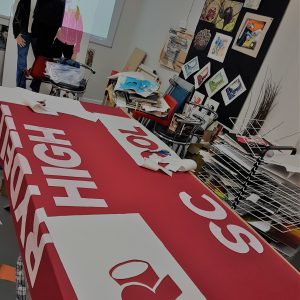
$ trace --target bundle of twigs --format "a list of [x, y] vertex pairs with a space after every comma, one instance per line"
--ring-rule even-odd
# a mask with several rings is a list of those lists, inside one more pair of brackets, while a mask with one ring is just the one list
[[274, 101], [280, 92], [281, 87], [280, 86], [280, 82], [277, 83], [273, 81], [271, 74], [266, 73], [262, 86], [260, 90], [259, 96], [253, 112], [248, 123], [246, 127], [248, 135], [256, 135], [257, 133], [262, 127], [266, 119], [268, 114], [273, 110], [276, 105]]

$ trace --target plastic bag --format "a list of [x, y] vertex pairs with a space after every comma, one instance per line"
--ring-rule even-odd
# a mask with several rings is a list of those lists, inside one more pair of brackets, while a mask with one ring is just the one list
[[56, 83], [64, 83], [72, 86], [79, 87], [82, 80], [84, 76], [84, 72], [79, 68], [72, 67], [68, 65], [63, 65], [58, 63], [48, 62], [47, 61], [46, 68], [46, 73], [50, 78], [50, 79]]

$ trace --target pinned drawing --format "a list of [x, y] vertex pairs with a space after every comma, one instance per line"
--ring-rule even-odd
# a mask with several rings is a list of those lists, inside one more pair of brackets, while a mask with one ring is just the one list
[[239, 75], [222, 91], [222, 95], [224, 102], [226, 106], [230, 104], [243, 93], [246, 91], [246, 88], [242, 79], [240, 75]]
[[197, 56], [195, 56], [195, 57], [183, 65], [182, 68], [183, 74], [185, 79], [186, 79], [191, 75], [199, 70], [199, 61]]
[[225, 72], [223, 68], [220, 70], [211, 78], [205, 83], [205, 86], [208, 96], [211, 97], [215, 94], [221, 89], [228, 84], [228, 79]]
[[220, 0], [206, 0], [201, 14], [200, 19], [201, 20], [211, 23], [214, 23], [218, 15], [222, 1]]
[[215, 24], [215, 28], [223, 30], [231, 33], [234, 28], [239, 15], [241, 10], [243, 6], [243, 3], [236, 1], [227, 0], [223, 0], [221, 3], [217, 18], [216, 17]]
[[208, 55], [209, 58], [213, 59], [222, 63], [223, 63], [224, 60], [227, 52], [232, 40], [232, 37], [230, 36], [219, 33], [216, 33], [216, 34], [210, 48]]
[[169, 31], [169, 35], [167, 40], [161, 52], [160, 59], [160, 64], [165, 67], [169, 69], [173, 70], [179, 73], [186, 59], [188, 51], [192, 42], [193, 38], [193, 34], [183, 31], [178, 30], [171, 28]]
[[211, 63], [209, 62], [198, 72], [194, 75], [195, 87], [195, 89], [201, 88], [199, 87], [210, 77], [211, 73]]

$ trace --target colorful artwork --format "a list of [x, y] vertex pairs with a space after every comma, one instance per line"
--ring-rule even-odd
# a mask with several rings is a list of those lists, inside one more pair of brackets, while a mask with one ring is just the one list
[[235, 1], [225, 0], [223, 0], [221, 4], [217, 18], [215, 22], [215, 27], [218, 29], [225, 30], [223, 31], [231, 32], [234, 28], [240, 12], [243, 6], [243, 3]]
[[222, 91], [222, 95], [224, 102], [226, 106], [230, 104], [244, 92], [246, 91], [246, 88], [240, 75], [239, 75]]
[[266, 34], [272, 22], [273, 18], [263, 16], [250, 13], [246, 13], [242, 23], [238, 31], [237, 35], [233, 44], [232, 49], [236, 50], [243, 53], [253, 57], [256, 57], [260, 49]]
[[196, 55], [195, 57], [182, 66], [182, 69], [185, 80], [186, 79], [191, 75], [199, 70], [199, 63], [198, 58]]
[[195, 87], [195, 89], [197, 89], [210, 77], [211, 73], [211, 64], [210, 62], [204, 66], [201, 70], [194, 75]]
[[203, 51], [205, 50], [211, 38], [211, 34], [210, 30], [206, 29], [202, 29], [204, 30], [200, 30], [196, 35], [194, 41], [194, 46], [196, 50]]
[[224, 70], [224, 69], [219, 70], [214, 76], [207, 81], [205, 85], [206, 90], [209, 97], [213, 96], [216, 93], [226, 85], [227, 85], [228, 81], [228, 79]]
[[95, 49], [88, 49], [87, 51], [85, 63], [87, 66], [92, 67], [94, 59], [95, 51]]
[[262, 0], [245, 0], [244, 7], [247, 8], [257, 10], [259, 8], [261, 1]]
[[200, 19], [201, 20], [211, 23], [214, 23], [218, 15], [221, 4], [221, 0], [206, 0], [201, 14]]
[[209, 58], [213, 59], [222, 63], [223, 63], [224, 60], [229, 47], [233, 37], [219, 33], [216, 33], [215, 37], [211, 45], [208, 55]]
[[169, 31], [169, 35], [167, 40], [161, 52], [160, 59], [160, 64], [165, 67], [175, 71], [179, 73], [186, 59], [188, 51], [192, 42], [193, 38], [193, 34], [177, 30], [171, 28]]

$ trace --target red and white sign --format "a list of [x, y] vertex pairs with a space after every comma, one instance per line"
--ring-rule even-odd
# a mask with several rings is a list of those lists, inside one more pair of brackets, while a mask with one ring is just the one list
[[[31, 290], [33, 300], [46, 299], [89, 299], [89, 286], [86, 282], [79, 291], [77, 286], [88, 279], [87, 272], [91, 270], [91, 276], [99, 272], [98, 293], [92, 298], [106, 298], [101, 294], [108, 283], [110, 295], [119, 295], [114, 299], [192, 299], [197, 295], [210, 299], [296, 299], [300, 291], [299, 274], [245, 223], [192, 175], [185, 173], [177, 173], [170, 177], [137, 166], [103, 124], [99, 121], [95, 123], [68, 115], [50, 116], [35, 114], [26, 107], [2, 103], [0, 107], [0, 156], [4, 169], [7, 191], [11, 201], [11, 210]], [[111, 108], [87, 105], [92, 110], [107, 115], [107, 119], [129, 120], [122, 112]], [[85, 268], [77, 258], [80, 248], [83, 256], [90, 254], [90, 247], [96, 247], [92, 257], [93, 269], [86, 263]], [[65, 228], [56, 224], [72, 219], [80, 229], [72, 231], [70, 220]], [[84, 221], [80, 222], [79, 214], [83, 218], [97, 220], [97, 224], [87, 226]], [[70, 244], [74, 252], [72, 256], [65, 255]], [[117, 129], [128, 131], [127, 127]]]

